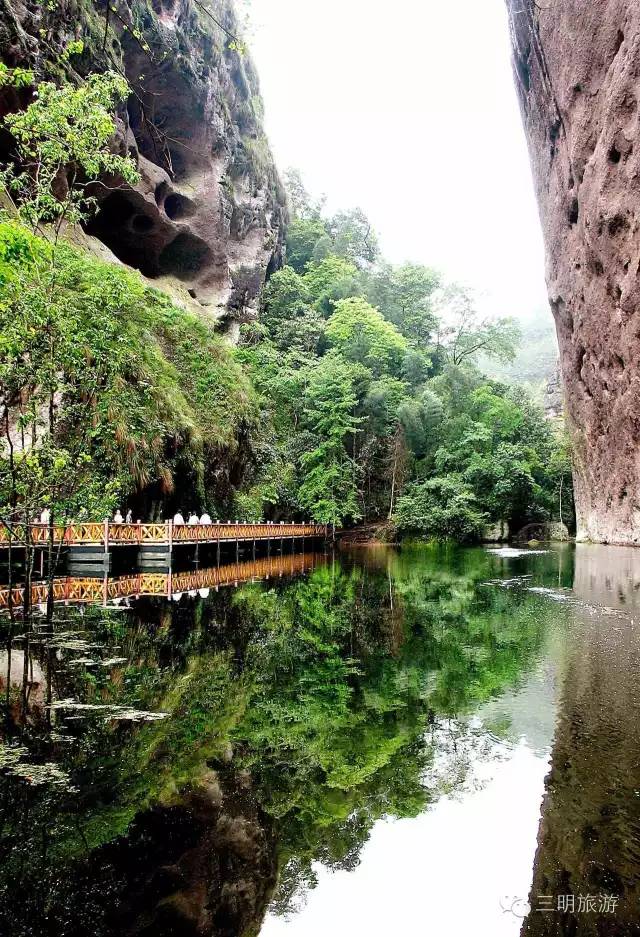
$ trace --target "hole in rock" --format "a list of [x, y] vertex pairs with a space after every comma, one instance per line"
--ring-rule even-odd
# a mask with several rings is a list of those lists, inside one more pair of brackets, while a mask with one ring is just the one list
[[187, 231], [182, 231], [170, 244], [166, 246], [160, 255], [159, 266], [162, 273], [172, 274], [183, 280], [189, 279], [201, 271], [212, 259], [211, 251], [204, 241]]
[[133, 230], [139, 233], [144, 233], [150, 231], [154, 225], [153, 221], [148, 215], [138, 214], [133, 217], [131, 223]]
[[628, 227], [628, 223], [625, 217], [619, 214], [618, 214], [609, 220], [608, 225], [608, 233], [612, 238], [622, 231], [626, 230]]
[[621, 154], [614, 144], [610, 149], [608, 154], [608, 158], [611, 163], [618, 164], [621, 158]]
[[618, 30], [616, 37], [614, 48], [614, 57], [618, 53], [624, 41], [624, 34], [622, 30]]
[[101, 205], [98, 218], [102, 222], [106, 225], [110, 225], [114, 227], [124, 226], [135, 213], [135, 208], [123, 193], [117, 192], [109, 196]]
[[195, 210], [193, 205], [189, 199], [177, 193], [171, 193], [166, 196], [163, 207], [166, 214], [170, 219], [176, 221], [192, 215]]
[[579, 216], [579, 204], [577, 198], [573, 198], [570, 205], [569, 209], [568, 214], [569, 225], [572, 226], [576, 224], [578, 220]]
[[138, 269], [147, 276], [156, 275], [154, 250], [150, 250], [149, 239], [144, 235], [153, 228], [153, 220], [141, 212], [141, 199], [135, 192], [119, 192], [110, 194], [101, 205], [97, 215], [89, 221], [86, 227], [88, 233], [100, 239], [122, 262]]

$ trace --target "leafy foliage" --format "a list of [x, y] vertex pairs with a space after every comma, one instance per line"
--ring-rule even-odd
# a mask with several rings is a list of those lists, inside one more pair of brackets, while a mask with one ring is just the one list
[[379, 258], [368, 224], [359, 211], [324, 218], [321, 204], [312, 202], [297, 173], [292, 178], [294, 217], [289, 233], [290, 263], [272, 276], [264, 292], [262, 316], [258, 325], [245, 326], [240, 354], [262, 398], [266, 461], [254, 477], [250, 498], [255, 517], [261, 509], [269, 515], [311, 512], [318, 520], [337, 524], [388, 517], [400, 534], [467, 540], [480, 539], [486, 524], [507, 520], [515, 529], [529, 521], [558, 516], [562, 497], [565, 517], [571, 517], [570, 463], [559, 455], [562, 444], [525, 393], [487, 379], [477, 366], [478, 359], [508, 361], [514, 356], [519, 332], [513, 320], [480, 315], [471, 292], [457, 285], [443, 285], [436, 271], [412, 263], [395, 267]]
[[131, 157], [118, 155], [110, 150], [109, 143], [115, 132], [113, 110], [129, 93], [127, 82], [115, 72], [91, 75], [77, 87], [68, 84], [58, 87], [51, 82], [43, 82], [38, 85], [34, 101], [23, 110], [7, 115], [3, 122], [15, 141], [15, 156], [19, 169], [11, 165], [0, 174], [0, 186], [9, 190], [18, 202], [21, 217], [35, 229], [45, 222], [78, 222], [95, 204], [95, 200], [86, 194], [87, 185], [104, 174], [122, 178], [131, 183], [137, 181], [138, 175]]
[[[23, 464], [22, 490], [5, 501], [23, 500], [28, 486], [33, 507], [54, 501], [59, 512], [102, 516], [118, 498], [149, 488], [170, 494], [178, 477], [193, 479], [193, 498], [212, 500], [222, 492], [207, 486], [205, 467], [232, 456], [255, 417], [253, 392], [227, 347], [197, 318], [174, 307], [164, 295], [147, 288], [138, 275], [88, 257], [63, 242], [54, 247], [13, 222], [0, 224], [0, 385], [4, 402], [4, 433], [14, 444], [13, 458]], [[5, 487], [10, 481], [9, 454], [5, 449], [0, 465]]]

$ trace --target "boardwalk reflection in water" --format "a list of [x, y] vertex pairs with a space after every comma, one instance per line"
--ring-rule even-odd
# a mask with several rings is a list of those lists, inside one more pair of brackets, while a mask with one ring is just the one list
[[[78, 604], [88, 603], [105, 605], [125, 599], [135, 599], [146, 596], [180, 597], [182, 594], [276, 577], [298, 575], [309, 571], [326, 561], [326, 555], [319, 553], [301, 553], [266, 557], [193, 571], [161, 573], [141, 572], [119, 577], [59, 577], [54, 580], [53, 587], [54, 601]], [[11, 601], [15, 609], [21, 608], [24, 601], [24, 587], [14, 587], [9, 595], [9, 587], [0, 588], [0, 609], [7, 609]], [[46, 602], [48, 590], [47, 583], [33, 583], [31, 590], [31, 605], [38, 605]]]

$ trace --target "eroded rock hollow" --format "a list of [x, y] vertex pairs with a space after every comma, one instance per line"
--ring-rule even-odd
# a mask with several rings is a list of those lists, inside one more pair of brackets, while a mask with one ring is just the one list
[[[230, 0], [109, 0], [66, 0], [50, 5], [20, 0], [0, 0], [0, 55], [7, 65], [33, 68], [39, 78], [56, 78], [56, 64], [70, 41], [82, 38], [84, 53], [73, 58], [73, 69], [80, 75], [113, 67], [126, 76], [133, 91], [121, 114], [118, 146], [135, 157], [142, 179], [134, 188], [119, 185], [114, 189], [96, 188], [101, 209], [87, 228], [123, 262], [135, 268], [177, 298], [224, 322], [232, 332], [256, 311], [259, 291], [268, 272], [280, 266], [286, 213], [284, 194], [262, 126], [258, 80], [250, 58], [234, 39], [239, 26]], [[0, 114], [23, 103], [8, 93], [0, 97]], [[0, 139], [0, 161], [10, 156], [10, 140]]]
[[600, 0], [596, 3], [568, 0], [541, 4], [533, 0], [507, 0], [513, 49], [514, 74], [528, 144], [546, 248], [546, 272], [550, 304], [557, 327], [568, 424], [574, 440], [574, 470], [578, 539], [614, 543], [640, 543], [640, 151], [638, 105], [640, 90], [640, 5], [634, 0]]

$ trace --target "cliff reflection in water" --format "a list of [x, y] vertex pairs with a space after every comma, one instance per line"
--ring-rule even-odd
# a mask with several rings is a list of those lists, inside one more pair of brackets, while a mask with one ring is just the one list
[[[548, 651], [550, 629], [573, 621], [574, 607], [529, 590], [524, 579], [512, 588], [500, 588], [499, 581], [531, 573], [538, 585], [556, 588], [573, 582], [572, 551], [503, 559], [484, 550], [380, 550], [332, 557], [300, 578], [281, 578], [179, 599], [141, 598], [124, 611], [62, 609], [52, 632], [32, 635], [28, 654], [29, 694], [26, 708], [20, 704], [19, 687], [5, 682], [8, 720], [1, 756], [0, 933], [10, 935], [234, 935], [258, 934], [268, 906], [276, 914], [293, 913], [316, 880], [317, 862], [330, 869], [354, 870], [374, 825], [383, 817], [416, 817], [460, 785], [482, 755], [482, 732], [470, 732], [448, 775], [439, 748], [453, 725], [458, 733], [488, 701], [522, 685]], [[24, 642], [13, 641], [13, 661], [24, 665]]]
[[[530, 905], [539, 908], [539, 895], [553, 895], [556, 908], [558, 895], [575, 895], [575, 912], [563, 914], [531, 912], [522, 930], [522, 935], [640, 935], [640, 553], [636, 548], [587, 545], [576, 545], [574, 595], [580, 602], [573, 610], [569, 650], [539, 835]], [[600, 913], [580, 909], [579, 896], [615, 895], [615, 911]]]

